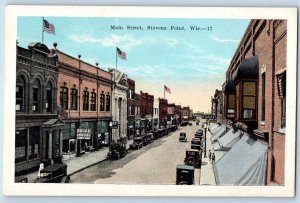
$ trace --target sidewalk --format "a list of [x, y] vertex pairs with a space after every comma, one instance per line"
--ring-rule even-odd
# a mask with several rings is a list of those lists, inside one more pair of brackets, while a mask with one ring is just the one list
[[225, 151], [213, 151], [213, 147], [211, 142], [210, 140], [211, 134], [207, 129], [206, 136], [206, 141], [207, 147], [206, 145], [207, 153], [206, 151], [207, 158], [204, 158], [203, 156], [202, 163], [205, 163], [205, 165], [202, 165], [201, 170], [201, 174], [200, 185], [216, 185], [215, 176], [213, 169], [213, 163], [212, 165], [209, 161], [209, 149], [210, 151], [215, 153], [216, 162], [227, 152]]
[[[107, 148], [103, 148], [98, 151], [94, 151], [92, 152], [86, 153], [79, 157], [74, 157], [63, 162], [66, 164], [67, 164], [67, 169], [68, 175], [72, 175], [91, 166], [103, 161], [107, 159], [107, 154], [109, 150], [108, 146]], [[28, 179], [28, 182], [31, 183], [35, 181], [38, 176], [38, 171], [25, 175]], [[129, 149], [130, 144], [132, 144], [133, 140], [128, 140], [127, 143], [127, 148]]]

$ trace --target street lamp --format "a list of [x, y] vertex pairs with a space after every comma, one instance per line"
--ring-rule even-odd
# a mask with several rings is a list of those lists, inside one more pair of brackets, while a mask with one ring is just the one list
[[204, 142], [205, 145], [204, 154], [204, 158], [208, 157], [206, 155], [206, 135], [207, 125], [205, 122], [204, 126], [205, 138], [204, 137], [205, 141], [204, 139], [205, 143]]
[[109, 135], [109, 150], [111, 150], [112, 134], [112, 129], [113, 123], [111, 120], [109, 123], [110, 132]]

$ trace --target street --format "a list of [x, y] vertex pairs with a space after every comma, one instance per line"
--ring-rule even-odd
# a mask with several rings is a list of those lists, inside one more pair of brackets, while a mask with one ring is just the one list
[[[176, 131], [171, 133], [167, 136], [165, 136], [144, 147], [139, 150], [130, 150], [127, 156], [119, 160], [107, 160], [84, 170], [71, 176], [71, 183], [84, 183], [117, 184], [175, 184], [176, 180], [176, 165], [183, 163], [185, 156], [185, 149], [190, 147], [190, 142], [193, 137], [195, 132], [200, 127], [194, 121], [192, 126], [181, 127]], [[188, 142], [179, 142], [178, 140], [180, 132], [186, 132]], [[195, 185], [199, 185], [200, 179], [200, 169], [195, 169]], [[202, 162], [203, 166], [208, 163]]]

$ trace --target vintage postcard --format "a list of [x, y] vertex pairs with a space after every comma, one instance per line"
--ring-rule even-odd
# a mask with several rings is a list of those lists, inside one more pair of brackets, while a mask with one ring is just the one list
[[294, 196], [295, 184], [296, 63], [296, 50], [297, 10], [293, 8], [219, 8], [175, 7], [94, 7], [50, 6], [6, 6], [5, 68], [4, 191], [6, 195], [125, 196], [222, 196], [289, 197]]

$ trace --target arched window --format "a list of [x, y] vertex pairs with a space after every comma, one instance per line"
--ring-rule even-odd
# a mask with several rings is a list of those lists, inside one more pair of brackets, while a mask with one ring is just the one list
[[84, 111], [88, 111], [89, 109], [89, 93], [87, 88], [85, 88], [85, 90], [83, 92], [83, 109]]
[[41, 94], [41, 88], [40, 81], [37, 79], [36, 78], [33, 84], [33, 96], [32, 111], [35, 112], [39, 112], [40, 110], [40, 106], [41, 108], [40, 104]]
[[109, 93], [107, 93], [106, 98], [106, 111], [110, 111], [110, 97]]
[[78, 106], [78, 89], [77, 91], [76, 86], [75, 84], [71, 90], [71, 110], [77, 110]]
[[91, 91], [91, 101], [90, 110], [92, 111], [96, 111], [96, 97], [97, 97], [94, 88], [92, 93]]
[[46, 111], [48, 112], [52, 112], [53, 96], [53, 86], [51, 82], [50, 81], [47, 83], [46, 92]]
[[105, 103], [104, 99], [105, 101], [105, 96], [103, 90], [100, 96], [100, 111], [104, 111], [105, 110], [104, 106], [105, 108]]
[[60, 87], [60, 107], [64, 109], [64, 110], [68, 110], [68, 88], [66, 87], [66, 83], [64, 83], [63, 86]]
[[19, 76], [17, 77], [16, 86], [16, 111], [24, 111], [25, 109], [25, 80], [23, 76]]

